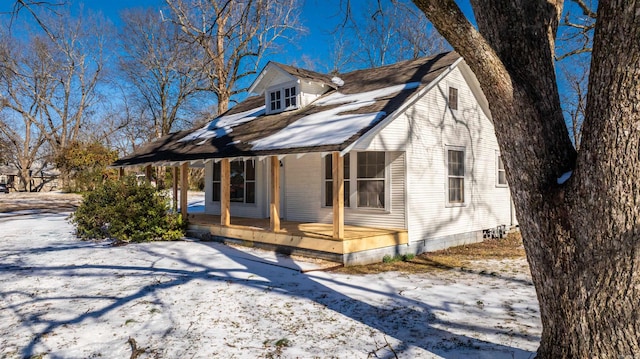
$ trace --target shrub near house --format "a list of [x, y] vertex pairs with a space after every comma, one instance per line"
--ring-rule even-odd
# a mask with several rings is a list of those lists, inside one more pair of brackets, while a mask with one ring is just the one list
[[134, 177], [129, 177], [122, 181], [108, 180], [93, 191], [84, 195], [83, 202], [71, 217], [71, 221], [76, 227], [76, 234], [82, 239], [114, 239], [119, 241], [134, 242], [157, 240], [175, 240], [183, 237], [185, 226], [179, 214], [169, 212], [169, 200], [153, 187], [146, 183], [138, 184]]

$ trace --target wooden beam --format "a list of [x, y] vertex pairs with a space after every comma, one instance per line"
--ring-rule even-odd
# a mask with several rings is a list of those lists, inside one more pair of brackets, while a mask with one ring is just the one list
[[221, 208], [220, 212], [221, 224], [223, 226], [230, 226], [230, 160], [226, 158], [221, 160], [220, 165], [221, 163], [221, 202]]
[[174, 211], [177, 211], [178, 207], [178, 180], [179, 182], [178, 173], [178, 167], [173, 165], [172, 170], [172, 188], [173, 192], [172, 203], [172, 207]]
[[152, 175], [152, 167], [151, 165], [147, 165], [145, 168], [145, 175], [146, 181], [149, 185], [151, 183]]
[[180, 207], [181, 213], [183, 220], [187, 220], [187, 216], [188, 182], [188, 174], [189, 164], [186, 162], [181, 165], [180, 176], [181, 181], [180, 186]]
[[270, 227], [271, 231], [276, 232], [280, 231], [280, 218], [279, 214], [280, 204], [280, 162], [277, 156], [271, 156], [270, 159], [271, 184], [270, 193]]
[[339, 152], [332, 152], [332, 167], [333, 189], [333, 239], [344, 239], [344, 163], [344, 159]]
[[124, 179], [125, 176], [125, 172], [124, 167], [120, 167], [119, 170], [119, 178], [120, 180]]

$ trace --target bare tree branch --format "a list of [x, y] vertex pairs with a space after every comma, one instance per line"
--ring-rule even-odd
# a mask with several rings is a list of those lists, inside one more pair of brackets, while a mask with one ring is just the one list
[[248, 84], [244, 79], [256, 72], [262, 58], [267, 52], [274, 49], [280, 40], [285, 40], [288, 34], [294, 34], [305, 30], [299, 25], [298, 0], [254, 0], [243, 2], [235, 0], [218, 0], [206, 1], [184, 0], [165, 0], [171, 11], [170, 20], [181, 30], [191, 44], [198, 44], [192, 48], [193, 56], [201, 61], [201, 71], [208, 77], [208, 90], [217, 96], [218, 104], [218, 113], [226, 111], [233, 95], [246, 90]]

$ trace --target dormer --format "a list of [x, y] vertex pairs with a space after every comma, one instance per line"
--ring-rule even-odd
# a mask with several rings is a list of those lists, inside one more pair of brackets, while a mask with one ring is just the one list
[[273, 62], [269, 62], [263, 69], [257, 78], [249, 88], [248, 92], [258, 95], [263, 95], [265, 99], [265, 107], [267, 115], [274, 114], [285, 111], [295, 110], [306, 106], [322, 95], [329, 91], [337, 88], [336, 84], [332, 83], [330, 76]]
[[300, 103], [299, 95], [300, 93], [299, 88], [299, 80], [278, 84], [267, 89], [265, 94], [266, 114], [272, 114], [285, 111], [294, 110], [298, 108]]

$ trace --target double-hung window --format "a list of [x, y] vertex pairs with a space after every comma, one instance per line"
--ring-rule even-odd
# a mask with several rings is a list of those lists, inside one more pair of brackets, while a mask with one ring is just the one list
[[[332, 168], [333, 170], [332, 161], [332, 155], [327, 155], [325, 158], [325, 174], [324, 178], [325, 186], [325, 206], [329, 207], [333, 207], [333, 185]], [[350, 164], [350, 156], [348, 153], [343, 157], [344, 179], [344, 207], [350, 207], [350, 170], [349, 172]]]
[[458, 108], [458, 89], [454, 87], [449, 87], [448, 107], [452, 110], [457, 110]]
[[499, 187], [507, 187], [506, 172], [502, 159], [502, 156], [496, 152], [496, 186]]
[[358, 207], [373, 208], [385, 208], [385, 152], [357, 152], [357, 189]]
[[[256, 189], [256, 180], [255, 161], [251, 160], [234, 161], [230, 163], [230, 202], [249, 203], [255, 203]], [[221, 166], [219, 162], [213, 165], [213, 196], [212, 200], [216, 202], [221, 200]]]
[[461, 205], [465, 203], [465, 194], [464, 190], [465, 180], [465, 151], [461, 148], [447, 148], [447, 202], [451, 205]]

